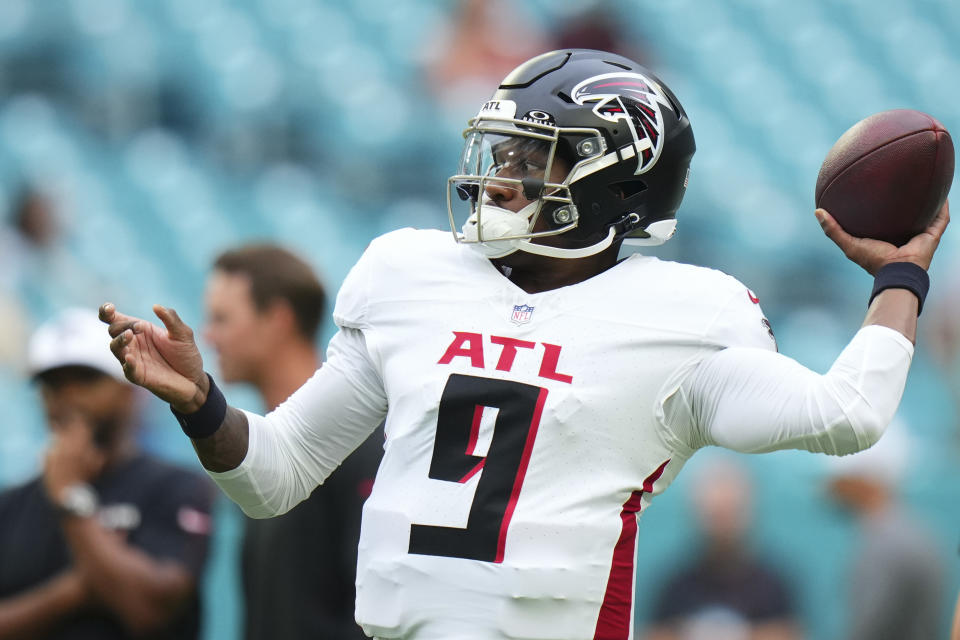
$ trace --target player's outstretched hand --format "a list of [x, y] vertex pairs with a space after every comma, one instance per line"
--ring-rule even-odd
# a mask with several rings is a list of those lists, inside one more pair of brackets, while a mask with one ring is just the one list
[[202, 405], [209, 389], [209, 382], [203, 369], [202, 357], [195, 342], [192, 329], [182, 321], [173, 309], [154, 304], [153, 310], [164, 326], [160, 327], [142, 319], [119, 313], [112, 303], [104, 303], [99, 310], [99, 319], [109, 325], [108, 331], [112, 339], [110, 348], [121, 364], [128, 380], [147, 389], [185, 414], [194, 411]]
[[898, 247], [890, 243], [868, 238], [857, 238], [846, 233], [831, 215], [823, 209], [817, 209], [815, 214], [824, 232], [844, 253], [847, 257], [873, 275], [884, 265], [893, 262], [912, 262], [927, 270], [950, 218], [949, 202], [946, 201], [934, 220], [926, 229], [902, 246]]

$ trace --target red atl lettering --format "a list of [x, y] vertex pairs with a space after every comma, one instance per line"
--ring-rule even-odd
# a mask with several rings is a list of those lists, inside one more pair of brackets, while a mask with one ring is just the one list
[[[450, 364], [455, 357], [468, 357], [473, 368], [484, 368], [483, 335], [479, 333], [454, 331], [454, 338], [437, 364]], [[519, 349], [535, 349], [537, 343], [503, 336], [490, 336], [490, 342], [501, 347], [495, 370], [509, 372], [513, 368]], [[559, 373], [558, 368], [562, 346], [540, 342], [544, 349], [538, 372], [539, 377], [571, 384], [573, 379], [571, 375]]]
[[542, 343], [545, 349], [538, 376], [567, 383], [572, 383], [572, 376], [565, 374], [557, 373], [557, 367], [560, 355], [561, 347], [557, 345]]
[[437, 364], [449, 364], [454, 357], [466, 357], [470, 358], [471, 366], [477, 368], [484, 368], [483, 349], [483, 339], [481, 334], [468, 332], [458, 332], [454, 331], [455, 338]]
[[503, 347], [497, 364], [496, 369], [502, 371], [511, 371], [518, 348], [533, 349], [537, 343], [512, 338], [496, 336], [491, 336], [490, 340], [494, 344], [500, 345]]

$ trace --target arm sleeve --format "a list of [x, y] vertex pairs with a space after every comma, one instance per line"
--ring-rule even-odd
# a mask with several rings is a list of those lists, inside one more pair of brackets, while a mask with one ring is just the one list
[[248, 451], [244, 460], [237, 468], [223, 473], [207, 472], [221, 488], [251, 518], [265, 518], [283, 514], [310, 495], [385, 418], [387, 406], [386, 396], [380, 376], [367, 350], [363, 333], [357, 329], [342, 328], [330, 341], [328, 359], [312, 378], [275, 410], [264, 417], [246, 412], [249, 425]]
[[686, 431], [684, 439], [694, 448], [707, 445], [716, 445], [742, 452], [754, 453], [793, 448], [838, 455], [849, 454], [869, 447], [878, 440], [893, 417], [901, 399], [913, 353], [913, 345], [901, 333], [886, 327], [874, 325], [862, 328], [840, 355], [826, 374], [821, 375], [780, 354], [760, 349], [735, 347], [720, 350], [702, 360], [682, 382], [677, 392], [664, 404], [673, 432]]

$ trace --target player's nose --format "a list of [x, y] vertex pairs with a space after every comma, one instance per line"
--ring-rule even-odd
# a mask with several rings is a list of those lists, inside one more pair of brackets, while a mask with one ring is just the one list
[[484, 190], [486, 197], [493, 201], [498, 206], [513, 210], [518, 210], [524, 206], [523, 199], [518, 188], [511, 184], [494, 179], [485, 183]]

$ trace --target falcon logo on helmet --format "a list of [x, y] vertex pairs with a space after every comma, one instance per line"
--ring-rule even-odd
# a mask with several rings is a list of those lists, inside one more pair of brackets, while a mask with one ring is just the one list
[[580, 105], [596, 102], [592, 113], [605, 120], [611, 122], [622, 121], [630, 127], [638, 160], [637, 174], [641, 174], [653, 167], [659, 157], [663, 147], [664, 123], [660, 108], [662, 104], [673, 111], [673, 106], [656, 83], [641, 74], [621, 72], [615, 72], [591, 77], [577, 84], [571, 92], [573, 101]]

